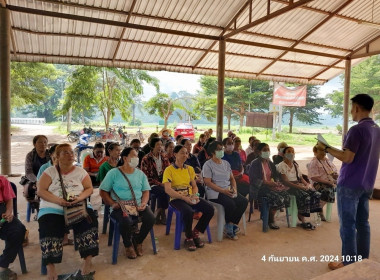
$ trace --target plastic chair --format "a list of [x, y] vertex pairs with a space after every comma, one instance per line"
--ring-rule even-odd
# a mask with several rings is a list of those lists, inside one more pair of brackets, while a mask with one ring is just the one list
[[296, 227], [297, 225], [298, 214], [298, 210], [296, 201], [296, 197], [294, 195], [290, 195], [290, 207], [288, 209], [289, 215], [292, 217], [291, 222], [291, 227]]
[[106, 234], [107, 230], [107, 228], [109, 220], [110, 209], [110, 205], [106, 205], [105, 203], [104, 208], [103, 223], [102, 234]]
[[332, 211], [332, 207], [333, 203], [328, 202], [326, 206], [326, 216], [325, 214], [326, 221], [330, 222], [331, 220]]
[[[183, 229], [184, 223], [183, 225], [182, 213], [178, 210], [169, 204], [168, 211], [166, 227], [166, 235], [169, 235], [171, 226], [172, 217], [174, 212], [176, 216], [175, 236], [174, 243], [174, 250], [179, 250], [180, 248], [181, 241], [181, 237]], [[212, 243], [212, 241], [210, 229], [208, 224], [206, 230], [207, 231], [208, 239], [209, 243]]]
[[[114, 219], [114, 218], [110, 216], [109, 218], [110, 222], [109, 233], [108, 242], [108, 246], [109, 246], [113, 245], [112, 254], [112, 263], [113, 265], [117, 264], [118, 252], [120, 240], [120, 237], [119, 222]], [[154, 254], [157, 254], [157, 252], [154, 233], [153, 228], [150, 231], [151, 240]]]
[[[217, 241], [221, 242], [223, 239], [223, 234], [225, 222], [225, 212], [224, 207], [220, 204], [211, 201], [207, 201], [216, 208], [217, 212]], [[246, 235], [246, 219], [245, 212], [244, 212], [241, 219], [242, 219], [243, 223], [244, 235]]]
[[26, 220], [29, 224], [30, 220], [31, 214], [35, 212], [35, 209], [32, 207], [31, 206], [30, 202], [27, 202], [27, 211], [26, 216]]
[[22, 274], [26, 274], [27, 272], [25, 260], [23, 249], [23, 247], [21, 247], [18, 252], [18, 255], [21, 269], [22, 273]]

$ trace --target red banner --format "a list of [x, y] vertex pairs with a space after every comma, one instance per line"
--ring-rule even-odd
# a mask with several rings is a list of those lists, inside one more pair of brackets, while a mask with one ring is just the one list
[[283, 86], [277, 85], [279, 86], [275, 86], [273, 96], [273, 104], [287, 106], [302, 107], [306, 105], [306, 98], [307, 86], [300, 86], [294, 89], [290, 89]]

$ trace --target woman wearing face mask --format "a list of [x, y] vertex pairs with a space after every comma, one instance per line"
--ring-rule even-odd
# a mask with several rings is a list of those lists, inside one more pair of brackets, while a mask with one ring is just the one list
[[[182, 213], [186, 238], [184, 243], [186, 248], [190, 251], [194, 251], [198, 248], [204, 247], [204, 243], [200, 239], [199, 234], [204, 232], [214, 213], [214, 208], [205, 200], [199, 197], [198, 188], [195, 179], [196, 176], [193, 167], [184, 164], [188, 157], [188, 149], [181, 145], [178, 145], [174, 148], [175, 162], [165, 169], [163, 177], [163, 181], [166, 193], [171, 197], [171, 205]], [[196, 226], [192, 230], [193, 215], [194, 211], [201, 212], [202, 214]]]
[[268, 200], [270, 210], [269, 215], [269, 227], [272, 229], [280, 229], [275, 223], [275, 213], [282, 208], [286, 208], [290, 206], [290, 198], [287, 192], [289, 188], [280, 183], [280, 175], [277, 171], [275, 165], [270, 160], [270, 149], [267, 143], [260, 143], [257, 148], [260, 157], [252, 161], [249, 172], [250, 183], [254, 191], [254, 195], [259, 201], [261, 204], [261, 198], [266, 197]]
[[223, 205], [225, 212], [225, 235], [230, 239], [235, 240], [239, 239], [236, 234], [240, 231], [238, 224], [248, 204], [248, 200], [237, 192], [237, 187], [235, 179], [232, 173], [231, 166], [227, 161], [222, 159], [224, 155], [223, 147], [222, 143], [218, 141], [213, 141], [208, 148], [208, 154], [213, 157], [205, 163], [202, 170], [202, 173], [206, 187], [206, 196], [211, 201]]
[[[323, 209], [324, 205], [328, 202], [333, 203], [335, 202], [335, 196], [334, 189], [335, 189], [338, 176], [337, 170], [334, 164], [327, 159], [326, 154], [324, 150], [319, 150], [314, 145], [313, 150], [315, 156], [312, 160], [307, 166], [308, 170], [308, 177], [312, 180], [314, 188], [321, 193], [321, 208]], [[323, 212], [319, 212], [322, 221], [326, 221]]]
[[302, 222], [301, 226], [306, 230], [314, 230], [315, 226], [310, 223], [305, 221], [305, 217], [310, 217], [310, 213], [321, 212], [320, 202], [320, 198], [321, 194], [314, 189], [309, 183], [305, 181], [297, 163], [294, 160], [295, 153], [293, 147], [286, 147], [284, 150], [284, 160], [276, 166], [278, 171], [281, 175], [281, 179], [284, 184], [291, 188], [288, 192], [296, 197], [298, 212], [298, 219]]
[[276, 165], [283, 161], [283, 152], [286, 147], [288, 147], [287, 143], [283, 142], [280, 142], [277, 147], [278, 153], [277, 155], [273, 155], [272, 160], [273, 158], [273, 163]]
[[[133, 148], [129, 147], [123, 150], [121, 154], [120, 166], [109, 171], [100, 186], [100, 194], [105, 203], [112, 207], [111, 217], [115, 218], [120, 223], [120, 232], [125, 247], [126, 255], [129, 259], [134, 259], [138, 256], [143, 256], [142, 244], [155, 222], [155, 218], [148, 204], [150, 187], [146, 176], [143, 172], [136, 168], [139, 161], [137, 153]], [[128, 205], [132, 203], [137, 203], [138, 216], [126, 213], [122, 209], [119, 205]], [[139, 232], [136, 227], [140, 216], [142, 220], [142, 223]]]
[[[244, 173], [244, 169], [242, 161], [240, 156], [238, 152], [234, 151], [234, 143], [232, 139], [230, 138], [224, 138], [223, 141], [224, 151], [224, 155], [222, 159], [228, 161], [231, 167], [232, 171], [233, 174], [237, 184], [237, 190], [241, 195], [245, 197], [249, 192], [249, 176]], [[236, 136], [235, 139], [237, 138]]]

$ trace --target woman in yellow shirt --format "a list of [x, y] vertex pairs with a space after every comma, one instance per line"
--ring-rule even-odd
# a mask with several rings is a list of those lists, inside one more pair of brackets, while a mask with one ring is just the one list
[[[214, 210], [213, 206], [203, 199], [199, 197], [197, 185], [195, 179], [196, 176], [194, 170], [191, 166], [185, 165], [184, 163], [188, 157], [188, 151], [183, 145], [177, 145], [174, 149], [175, 162], [166, 168], [163, 175], [163, 180], [165, 191], [171, 198], [170, 204], [175, 208], [181, 212], [183, 219], [185, 234], [186, 238], [184, 243], [186, 248], [190, 251], [194, 251], [198, 248], [205, 247], [199, 236], [199, 232], [204, 232], [214, 214]], [[196, 212], [202, 212], [202, 216], [192, 231], [193, 214]]]

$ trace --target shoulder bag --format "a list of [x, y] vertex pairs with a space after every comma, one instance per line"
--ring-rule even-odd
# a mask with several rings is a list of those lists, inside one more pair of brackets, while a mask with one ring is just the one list
[[125, 217], [130, 215], [133, 216], [139, 216], [138, 211], [138, 206], [135, 194], [132, 186], [128, 178], [120, 168], [118, 168], [118, 169], [123, 176], [127, 182], [131, 192], [133, 199], [131, 200], [121, 200], [114, 190], [111, 192], [115, 195], [117, 203], [118, 203]]
[[[70, 226], [80, 222], [85, 219], [90, 223], [92, 222], [91, 218], [88, 214], [87, 210], [87, 206], [86, 199], [74, 205], [70, 206], [65, 206], [63, 207], [64, 213], [64, 217], [66, 226]], [[58, 171], [60, 183], [61, 185], [63, 198], [67, 201], [69, 201], [68, 198], [67, 192], [64, 186], [62, 177], [61, 175], [59, 166], [56, 166], [57, 171]]]

